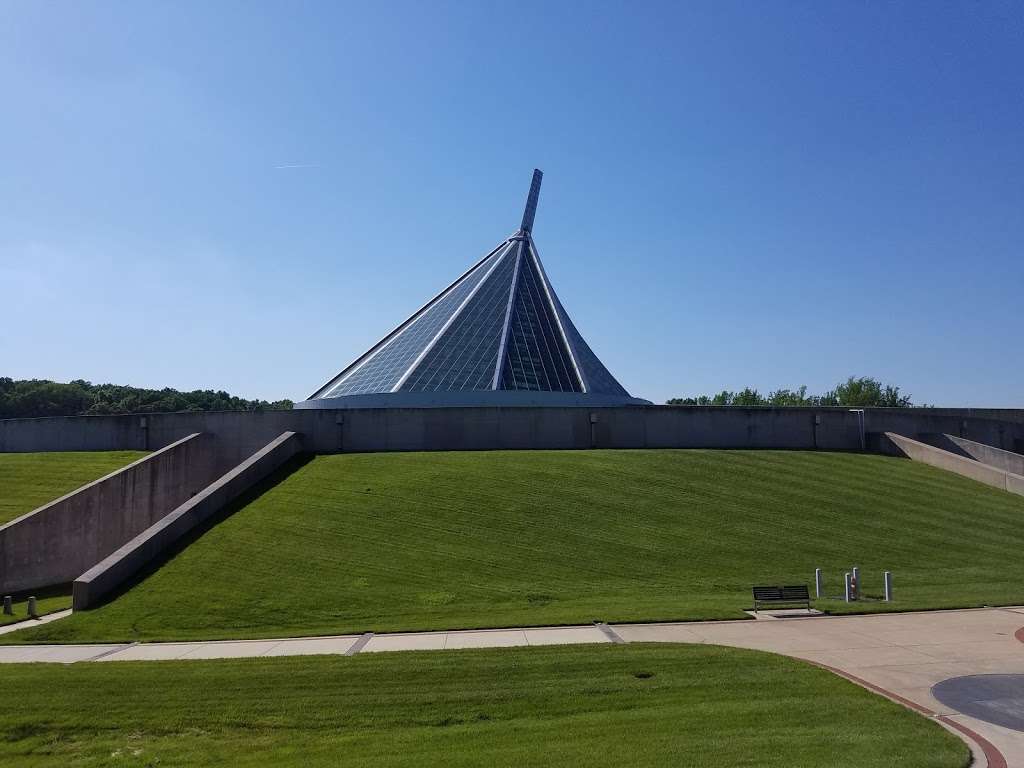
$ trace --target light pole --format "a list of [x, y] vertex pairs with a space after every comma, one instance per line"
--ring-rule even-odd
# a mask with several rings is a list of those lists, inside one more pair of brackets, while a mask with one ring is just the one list
[[865, 418], [865, 413], [864, 409], [849, 409], [849, 411], [858, 415], [858, 423], [859, 427], [861, 451], [866, 451]]

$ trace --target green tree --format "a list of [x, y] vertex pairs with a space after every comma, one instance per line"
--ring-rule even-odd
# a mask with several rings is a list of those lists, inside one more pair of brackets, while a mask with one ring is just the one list
[[873, 377], [850, 377], [822, 395], [807, 395], [807, 386], [800, 386], [797, 390], [781, 389], [770, 392], [766, 398], [755, 389], [748, 387], [739, 392], [725, 390], [713, 396], [703, 395], [669, 399], [666, 404], [673, 405], [760, 406], [766, 405], [775, 407], [802, 406], [899, 407], [913, 407], [911, 396], [902, 394], [898, 386], [884, 384]]
[[0, 377], [0, 418], [135, 413], [149, 413], [204, 410], [243, 410], [292, 409], [293, 403], [289, 399], [270, 402], [262, 400], [246, 400], [223, 391], [201, 390], [182, 392], [169, 388], [153, 390], [110, 384], [95, 385], [85, 380], [75, 380], [64, 384], [45, 380], [14, 380], [9, 377]]
[[807, 396], [807, 386], [801, 386], [797, 390], [781, 389], [770, 392], [767, 399], [767, 404], [773, 406], [797, 406], [808, 405], [810, 400]]
[[757, 390], [747, 387], [733, 397], [732, 405], [741, 406], [758, 406], [766, 404], [765, 398], [761, 396]]
[[838, 405], [857, 407], [908, 407], [912, 405], [910, 396], [902, 395], [898, 386], [884, 385], [878, 380], [870, 377], [858, 377], [850, 376], [846, 381], [838, 385], [829, 395], [834, 395]]

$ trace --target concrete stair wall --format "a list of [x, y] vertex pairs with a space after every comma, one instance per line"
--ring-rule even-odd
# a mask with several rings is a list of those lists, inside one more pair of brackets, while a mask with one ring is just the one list
[[954, 453], [932, 445], [891, 432], [885, 432], [879, 446], [883, 452], [908, 458], [975, 480], [1011, 493], [1024, 496], [1024, 476], [991, 466], [959, 453]]
[[1004, 470], [1017, 475], [1024, 475], [1024, 455], [998, 448], [965, 438], [943, 433], [926, 433], [918, 436], [920, 441], [941, 449], [973, 459], [989, 466]]
[[68, 583], [110, 554], [210, 483], [220, 473], [213, 435], [194, 432], [125, 467], [42, 506], [0, 527], [0, 593], [5, 594]]
[[262, 448], [164, 516], [77, 578], [73, 584], [73, 610], [82, 610], [96, 606], [130, 579], [173, 548], [187, 534], [222, 510], [227, 505], [275, 471], [302, 450], [301, 436], [289, 430], [283, 433]]

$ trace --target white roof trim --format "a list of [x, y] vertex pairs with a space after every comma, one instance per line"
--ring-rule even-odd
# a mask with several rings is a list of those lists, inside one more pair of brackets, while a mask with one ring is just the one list
[[545, 294], [568, 352], [583, 393], [588, 393], [587, 384], [581, 372], [573, 346], [570, 342], [562, 324], [561, 316], [553, 299], [549, 281], [540, 263], [539, 257], [536, 252], [532, 238], [527, 232], [527, 240], [531, 258], [532, 258], [543, 283]]
[[507, 257], [513, 243], [509, 243], [504, 251], [497, 257], [484, 275], [473, 288], [431, 340], [417, 356], [390, 391], [397, 392], [413, 372], [461, 313], [468, 304], [487, 281], [496, 268]]
[[504, 368], [504, 362], [510, 330], [510, 323], [518, 281], [520, 266], [522, 258], [522, 246], [520, 245], [516, 255], [516, 261], [510, 287], [505, 317], [491, 389], [498, 390], [500, 381]]

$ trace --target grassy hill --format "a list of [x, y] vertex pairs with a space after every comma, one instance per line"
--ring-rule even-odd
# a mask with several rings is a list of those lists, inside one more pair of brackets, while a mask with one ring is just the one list
[[580, 766], [585, 765], [882, 768], [962, 768], [970, 758], [965, 745], [934, 722], [813, 666], [775, 655], [707, 646], [629, 645], [560, 647], [209, 661], [9, 665], [4, 671], [0, 711], [0, 765], [33, 768], [76, 766], [334, 766]]
[[113, 451], [103, 452], [0, 453], [0, 526], [40, 506], [143, 457], [146, 453], [135, 451]]
[[[897, 601], [857, 603], [857, 610], [929, 608], [1024, 602], [1024, 499], [923, 465], [883, 456], [806, 452], [667, 450], [649, 451], [405, 453], [321, 456], [298, 468], [107, 606], [4, 638], [2, 642], [188, 639], [326, 634], [349, 632], [571, 623], [744, 617], [751, 583], [810, 583], [815, 566], [827, 570], [831, 594], [841, 595], [841, 572], [859, 564], [868, 594], [881, 591], [881, 571], [893, 570]], [[818, 604], [831, 610], [847, 610], [843, 602]]]

